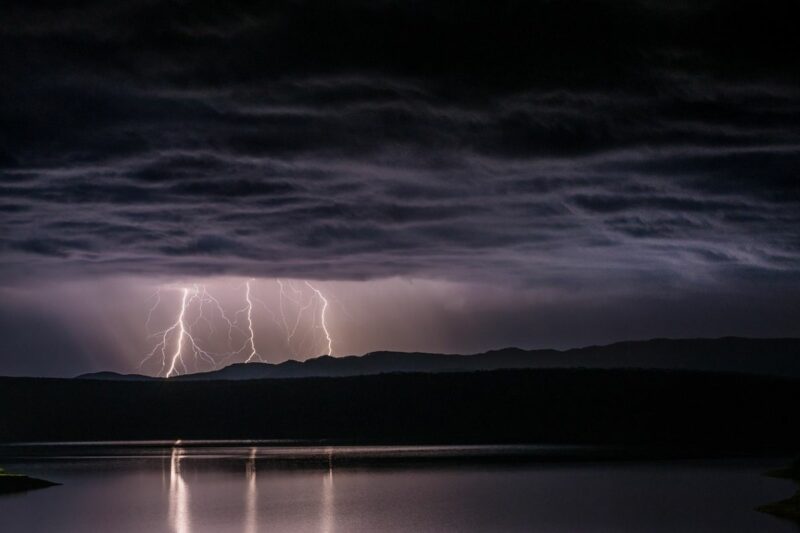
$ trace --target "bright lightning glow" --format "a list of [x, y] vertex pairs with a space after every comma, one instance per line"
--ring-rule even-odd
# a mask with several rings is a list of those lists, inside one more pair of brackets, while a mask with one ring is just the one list
[[[188, 369], [183, 357], [183, 353], [186, 347], [190, 348], [192, 353], [197, 361], [201, 361], [214, 368], [218, 367], [213, 354], [200, 347], [191, 332], [191, 324], [187, 324], [186, 314], [188, 309], [196, 299], [200, 302], [198, 318], [194, 322], [204, 319], [202, 305], [206, 298], [205, 287], [202, 292], [196, 284], [192, 290], [185, 287], [181, 289], [181, 303], [179, 312], [175, 322], [166, 329], [153, 335], [161, 339], [140, 364], [140, 368], [157, 353], [160, 353], [162, 362], [161, 371], [167, 377], [172, 377], [180, 371], [186, 373]], [[175, 343], [174, 349], [169, 356], [167, 353], [171, 338]], [[155, 307], [152, 307], [149, 314], [152, 314]]]
[[[281, 316], [283, 328], [286, 335], [286, 343], [293, 358], [296, 354], [296, 352], [293, 341], [304, 312], [313, 304], [313, 298], [309, 300], [306, 304], [302, 304], [302, 291], [295, 288], [293, 284], [289, 281], [289, 287], [295, 294], [299, 294], [298, 298], [289, 296], [281, 279], [276, 279], [279, 289], [279, 308]], [[284, 301], [292, 302], [297, 310], [293, 326], [290, 328], [286, 316]]]
[[251, 351], [245, 362], [248, 363], [257, 358], [261, 363], [263, 361], [257, 351], [254, 342], [254, 333], [252, 315], [252, 309], [253, 305], [251, 297], [250, 280], [249, 279], [246, 283], [247, 318], [249, 335], [249, 342]]
[[153, 313], [160, 303], [160, 289], [157, 289], [153, 295], [155, 298], [155, 302], [151, 307], [148, 312], [147, 317], [145, 324], [145, 329], [149, 334], [150, 328], [150, 324], [152, 317]]
[[305, 283], [311, 290], [315, 292], [317, 296], [322, 302], [322, 308], [320, 314], [320, 322], [326, 338], [327, 340], [327, 355], [332, 355], [332, 339], [329, 332], [326, 321], [326, 313], [328, 306], [328, 301], [320, 291], [313, 286], [307, 281]]
[[[203, 295], [204, 299], [214, 304], [221, 317], [228, 327], [228, 344], [230, 349], [233, 342], [233, 338], [232, 337], [234, 329], [238, 329], [234, 323], [229, 319], [224, 310], [220, 302], [208, 292], [204, 285], [203, 290]], [[213, 333], [213, 325], [211, 328], [211, 333]]]
[[[181, 357], [184, 337], [186, 334], [186, 330], [184, 320], [188, 293], [188, 289], [184, 288], [182, 291], [182, 296], [181, 309], [176, 323], [169, 329], [179, 328], [179, 331], [175, 351], [171, 359], [170, 367], [166, 374], [166, 377], [171, 377], [176, 370], [176, 364], [179, 359], [183, 365]], [[164, 339], [165, 343], [167, 334], [165, 331]], [[168, 333], [171, 330], [167, 330]]]
[[[256, 333], [265, 325], [261, 318], [270, 318], [279, 331], [284, 332], [286, 349], [293, 358], [302, 353], [333, 355], [334, 342], [329, 325], [330, 303], [337, 303], [308, 281], [276, 280], [279, 300], [275, 311], [257, 297], [253, 278], [242, 282], [244, 306], [231, 315], [225, 309], [221, 301], [211, 294], [205, 285], [195, 284], [176, 288], [180, 295], [178, 310], [167, 328], [149, 335], [151, 321], [156, 321], [160, 307], [166, 299], [166, 288], [161, 287], [150, 296], [145, 327], [149, 338], [156, 338], [156, 344], [140, 363], [139, 369], [152, 359], [161, 359], [160, 376], [172, 377], [194, 371], [219, 368], [230, 362], [264, 362], [255, 342]], [[227, 335], [227, 348], [222, 351], [209, 351], [204, 344], [223, 346]], [[319, 343], [323, 342], [323, 349], [319, 350]]]

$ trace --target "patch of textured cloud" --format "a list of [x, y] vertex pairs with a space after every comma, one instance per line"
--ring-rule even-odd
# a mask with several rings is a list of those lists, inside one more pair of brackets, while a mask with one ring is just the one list
[[[17, 8], [0, 28], [5, 38], [25, 48], [31, 59], [23, 63], [8, 52], [0, 54], [11, 81], [0, 89], [0, 115], [11, 126], [0, 135], [1, 225], [9, 230], [0, 272], [7, 281], [33, 275], [72, 276], [122, 273], [292, 275], [355, 279], [416, 275], [528, 285], [583, 283], [595, 276], [637, 280], [648, 270], [653, 280], [711, 279], [730, 268], [767, 278], [775, 271], [798, 273], [798, 190], [793, 170], [797, 167], [799, 93], [780, 48], [742, 75], [729, 69], [726, 54], [694, 32], [674, 33], [675, 27], [697, 28], [710, 14], [701, 7], [666, 13], [660, 2], [586, 7], [581, 17], [558, 5], [514, 6], [519, 15], [505, 25], [504, 34], [538, 38], [460, 42], [492, 18], [478, 5], [465, 8], [462, 27], [446, 26], [448, 41], [422, 27], [413, 46], [386, 48], [422, 20], [440, 22], [447, 11], [433, 4], [413, 13], [397, 2], [368, 9], [356, 1], [338, 13], [301, 4], [242, 6], [188, 13], [174, 4], [157, 2], [87, 3], [75, 8]], [[316, 41], [299, 44], [290, 31], [302, 21], [312, 25]], [[476, 61], [467, 68], [444, 54], [456, 42]], [[383, 35], [343, 31], [365, 21], [379, 21]], [[722, 34], [748, 19], [738, 7], [722, 22]], [[572, 46], [564, 50], [563, 27], [574, 33]], [[563, 50], [559, 65], [545, 50]], [[613, 31], [613, 39], [598, 39], [598, 32]], [[243, 47], [265, 54], [241, 55]]]
[[[6, 196], [20, 198], [26, 208], [4, 212], [2, 216], [19, 228], [13, 249], [35, 253], [48, 248], [47, 243], [60, 241], [61, 259], [69, 255], [68, 233], [82, 228], [93, 243], [73, 247], [76, 268], [88, 250], [103, 250], [111, 256], [165, 256], [150, 269], [171, 268], [171, 255], [193, 256], [197, 259], [232, 256], [262, 262], [259, 273], [246, 261], [229, 263], [228, 270], [270, 275], [272, 269], [284, 275], [294, 259], [305, 273], [311, 260], [343, 265], [349, 253], [363, 263], [357, 272], [341, 271], [340, 278], [369, 276], [371, 262], [376, 265], [376, 275], [385, 275], [384, 265], [407, 259], [408, 267], [389, 274], [409, 274], [430, 259], [424, 273], [437, 275], [435, 263], [442, 257], [477, 263], [444, 267], [452, 275], [478, 271], [481, 262], [511, 250], [524, 263], [524, 251], [541, 258], [550, 255], [555, 265], [566, 247], [580, 247], [571, 255], [590, 254], [594, 243], [610, 256], [629, 252], [636, 231], [623, 231], [624, 238], [604, 230], [620, 228], [614, 221], [623, 216], [655, 216], [667, 219], [691, 214], [699, 222], [691, 230], [692, 246], [729, 246], [731, 251], [753, 245], [761, 233], [797, 217], [785, 196], [777, 203], [745, 189], [733, 197], [725, 191], [696, 198], [691, 184], [648, 172], [637, 151], [630, 151], [631, 164], [621, 155], [575, 161], [569, 158], [525, 161], [481, 157], [454, 159], [455, 164], [427, 168], [397, 155], [371, 161], [308, 159], [299, 161], [285, 160], [276, 171], [268, 170], [275, 165], [266, 161], [266, 175], [258, 176], [261, 159], [226, 166], [226, 160], [208, 170], [168, 158], [162, 171], [152, 157], [117, 168], [118, 177], [95, 181], [72, 176], [40, 176], [4, 189]], [[679, 248], [681, 231], [648, 232], [649, 241], [638, 244], [642, 251], [656, 242]], [[197, 246], [204, 231], [226, 246]], [[790, 258], [794, 253], [775, 240], [767, 244]], [[69, 210], [66, 205], [91, 204], [91, 210]], [[151, 177], [142, 182], [139, 168], [147, 168]], [[653, 261], [651, 268], [669, 268], [669, 264]], [[221, 201], [226, 198], [235, 199], [235, 205]], [[139, 266], [134, 262], [129, 267], [134, 273]]]

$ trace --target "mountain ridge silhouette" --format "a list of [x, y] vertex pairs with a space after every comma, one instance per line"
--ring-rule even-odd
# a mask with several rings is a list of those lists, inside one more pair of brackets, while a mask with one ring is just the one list
[[[395, 373], [436, 373], [482, 371], [506, 369], [565, 368], [625, 368], [719, 372], [730, 372], [791, 377], [800, 377], [800, 338], [766, 338], [722, 337], [681, 339], [661, 338], [588, 346], [563, 350], [549, 349], [527, 350], [515, 347], [502, 348], [470, 355], [415, 352], [375, 351], [360, 356], [354, 355], [336, 357], [324, 355], [301, 361], [291, 359], [278, 363], [234, 363], [218, 370], [181, 375], [169, 379], [187, 381], [236, 380], [280, 378], [341, 377]], [[166, 379], [136, 374], [121, 374], [113, 372], [96, 372], [79, 375], [77, 379], [128, 381]]]

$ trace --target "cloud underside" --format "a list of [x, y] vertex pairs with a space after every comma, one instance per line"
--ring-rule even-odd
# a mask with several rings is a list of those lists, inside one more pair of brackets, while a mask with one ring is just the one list
[[35, 274], [54, 277], [121, 273], [176, 276], [223, 274], [355, 279], [402, 275], [572, 287], [596, 283], [643, 286], [743, 279], [797, 279], [800, 271], [800, 95], [793, 52], [798, 44], [788, 3], [765, 8], [754, 3], [595, 2], [569, 7], [556, 2], [508, 3], [503, 10], [470, 3], [454, 7], [386, 2], [350, 2], [335, 9], [294, 2], [263, 8], [232, 3], [223, 8], [131, 0], [112, 4], [86, 2], [74, 8], [11, 6], [0, 24], [0, 60], [5, 77], [0, 92], [0, 224], [3, 229], [1, 275], [10, 280]]

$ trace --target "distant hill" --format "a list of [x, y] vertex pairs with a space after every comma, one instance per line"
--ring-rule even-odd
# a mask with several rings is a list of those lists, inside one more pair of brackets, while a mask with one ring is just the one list
[[[561, 351], [552, 349], [534, 350], [508, 348], [471, 355], [390, 352], [384, 351], [358, 356], [336, 357], [324, 356], [302, 361], [291, 360], [276, 364], [268, 363], [233, 364], [216, 371], [178, 376], [173, 380], [238, 380], [276, 378], [339, 377], [414, 372], [433, 373], [532, 368], [623, 368], [687, 370], [713, 372], [731, 372], [790, 377], [800, 377], [800, 339], [793, 338], [773, 339], [758, 339], [727, 337], [715, 339], [659, 339], [621, 342], [602, 346], [592, 346]], [[115, 374], [111, 371], [77, 376], [81, 379], [137, 381], [155, 379], [147, 376]]]

